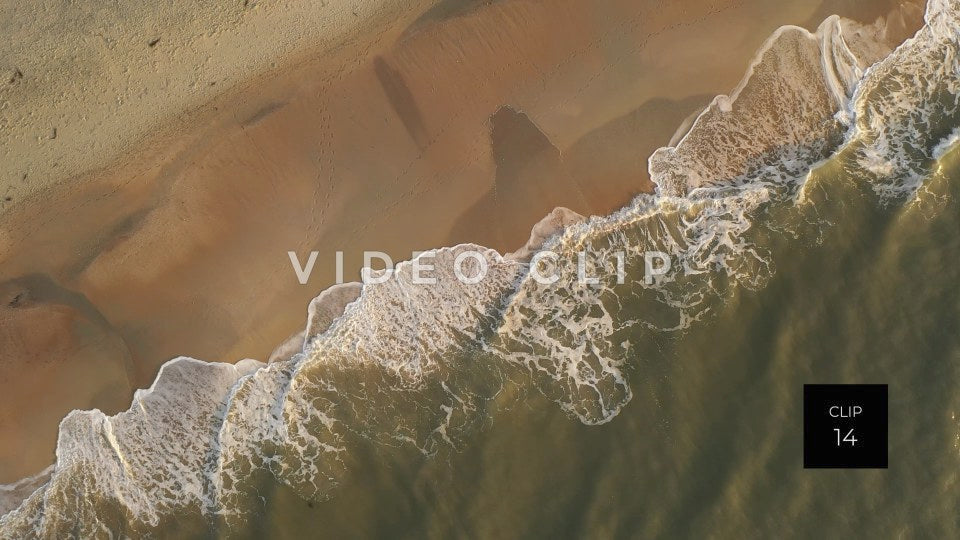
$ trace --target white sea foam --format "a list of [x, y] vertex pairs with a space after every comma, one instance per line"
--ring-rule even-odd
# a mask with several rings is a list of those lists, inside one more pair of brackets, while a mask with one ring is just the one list
[[932, 157], [934, 160], [938, 160], [952, 149], [960, 140], [960, 127], [956, 127], [951, 133], [936, 144], [932, 150]]
[[916, 192], [929, 172], [930, 160], [937, 158], [938, 149], [947, 135], [941, 132], [944, 126], [955, 126], [960, 108], [960, 76], [958, 16], [960, 4], [957, 0], [930, 0], [925, 17], [926, 25], [913, 37], [905, 42], [884, 61], [875, 65], [857, 88], [853, 101], [853, 109], [856, 120], [852, 145], [859, 165], [873, 174], [870, 186], [887, 201], [900, 200]]
[[18, 507], [29, 495], [48, 482], [54, 470], [54, 465], [51, 465], [42, 471], [32, 476], [27, 477], [13, 483], [4, 485], [0, 485], [0, 515], [3, 515]]
[[[788, 181], [802, 176], [812, 163], [828, 156], [839, 144], [844, 129], [843, 121], [849, 98], [864, 69], [872, 63], [884, 45], [870, 39], [861, 26], [834, 16], [824, 21], [815, 34], [799, 27], [787, 26], [780, 28], [764, 43], [740, 84], [729, 96], [718, 96], [696, 120], [691, 128], [676, 146], [658, 149], [648, 160], [651, 177], [662, 194], [679, 196], [703, 186], [736, 185], [746, 183]], [[846, 45], [844, 24], [855, 34], [860, 57]]]
[[[763, 46], [743, 83], [729, 96], [720, 96], [702, 113], [675, 147], [660, 149], [650, 159], [651, 174], [660, 186], [657, 195], [641, 195], [623, 210], [604, 217], [554, 216], [560, 227], [534, 231], [528, 251], [508, 256], [472, 244], [443, 248], [419, 256], [434, 260], [436, 285], [418, 284], [412, 278], [412, 262], [400, 263], [389, 281], [324, 293], [312, 308], [300, 351], [269, 364], [248, 360], [233, 366], [179, 358], [165, 364], [151, 389], [137, 393], [129, 410], [110, 417], [98, 411], [73, 412], [62, 421], [56, 463], [47, 482], [0, 520], [0, 537], [94, 535], [152, 525], [178, 510], [191, 507], [209, 515], [242, 515], [259, 474], [269, 474], [308, 498], [324, 498], [349, 469], [351, 449], [361, 440], [390, 445], [411, 445], [427, 454], [453, 446], [484, 421], [485, 405], [507, 384], [523, 384], [542, 393], [588, 425], [610, 421], [631, 398], [630, 362], [635, 353], [623, 336], [634, 330], [657, 332], [686, 329], [733, 289], [762, 287], [774, 270], [771, 256], [751, 237], [764, 211], [774, 205], [790, 205], [812, 164], [836, 152], [845, 139], [862, 167], [876, 176], [878, 193], [893, 196], [913, 191], [924, 174], [924, 158], [936, 157], [949, 137], [924, 129], [955, 116], [958, 76], [956, 63], [958, 2], [931, 1], [926, 28], [875, 66], [867, 68], [881, 48], [868, 29], [831, 17], [813, 34], [795, 27], [782, 28]], [[614, 253], [623, 252], [627, 275], [640, 276], [645, 250], [668, 252], [680, 271], [648, 284], [640, 280], [616, 283], [613, 272], [590, 272], [603, 277], [597, 285], [578, 282], [575, 253], [590, 252], [589, 269], [612, 264]], [[559, 254], [560, 281], [546, 287], [530, 277], [527, 255], [539, 244]], [[480, 250], [488, 267], [487, 279], [467, 285], [453, 275], [451, 262], [465, 250]]]

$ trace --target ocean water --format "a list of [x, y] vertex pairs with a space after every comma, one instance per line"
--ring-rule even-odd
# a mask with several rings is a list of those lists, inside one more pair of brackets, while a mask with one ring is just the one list
[[[451, 537], [835, 537], [955, 537], [960, 535], [960, 391], [960, 149], [960, 1], [932, 0], [922, 30], [892, 53], [881, 56], [852, 22], [829, 18], [816, 33], [784, 26], [767, 41], [740, 87], [714, 101], [675, 147], [661, 149], [649, 159], [658, 194], [640, 196], [620, 212], [571, 224], [541, 246], [559, 254], [559, 281], [547, 287], [531, 279], [529, 263], [472, 245], [432, 251], [438, 284], [413, 284], [411, 264], [401, 264], [388, 282], [368, 286], [328, 328], [309, 323], [303, 352], [286, 362], [214, 364], [183, 358], [167, 362], [151, 389], [138, 392], [130, 409], [111, 418], [98, 411], [75, 411], [62, 422], [56, 463], [0, 521], [0, 537]], [[802, 389], [806, 383], [881, 383], [890, 385], [888, 470], [805, 470], [802, 466]], [[480, 249], [488, 266], [487, 279], [472, 285], [455, 280], [450, 262], [468, 249]], [[644, 279], [644, 252], [668, 253], [673, 271], [651, 282]], [[599, 284], [579, 284], [576, 254], [583, 250]], [[618, 284], [612, 262], [622, 252], [626, 279]]]

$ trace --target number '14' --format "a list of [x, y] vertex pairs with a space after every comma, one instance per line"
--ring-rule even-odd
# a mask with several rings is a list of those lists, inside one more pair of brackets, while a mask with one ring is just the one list
[[834, 430], [836, 434], [837, 440], [837, 446], [841, 446], [843, 442], [848, 442], [851, 446], [855, 446], [855, 445], [858, 440], [854, 435], [854, 430], [850, 429], [846, 434], [841, 437], [841, 429], [835, 428]]

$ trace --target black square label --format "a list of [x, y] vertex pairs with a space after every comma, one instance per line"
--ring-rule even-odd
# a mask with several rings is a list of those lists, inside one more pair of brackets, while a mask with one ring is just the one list
[[849, 385], [806, 384], [804, 388], [804, 468], [888, 468], [888, 396], [887, 385], [869, 384]]

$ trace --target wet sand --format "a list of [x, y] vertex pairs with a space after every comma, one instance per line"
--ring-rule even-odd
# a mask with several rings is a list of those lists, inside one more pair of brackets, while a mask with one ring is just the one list
[[[167, 115], [119, 150], [104, 149], [95, 171], [86, 160], [68, 161], [76, 169], [51, 172], [17, 189], [0, 216], [0, 431], [0, 483], [35, 473], [52, 462], [57, 422], [70, 409], [99, 407], [110, 413], [126, 407], [134, 388], [148, 386], [162, 362], [179, 355], [230, 362], [249, 357], [266, 360], [275, 346], [304, 327], [307, 302], [334, 281], [334, 252], [344, 250], [348, 280], [355, 279], [362, 250], [380, 250], [401, 261], [416, 250], [471, 241], [509, 252], [523, 245], [535, 223], [558, 205], [585, 215], [608, 213], [650, 188], [645, 157], [672, 139], [678, 126], [717, 95], [733, 89], [758, 45], [781, 24], [819, 24], [820, 2], [700, 2], [661, 6], [653, 2], [571, 0], [539, 3], [509, 1], [395, 8], [395, 16], [369, 18], [343, 46], [301, 49], [216, 95], [209, 90], [180, 101], [183, 111]], [[320, 253], [310, 282], [300, 286], [287, 256], [288, 251]], [[869, 21], [879, 13], [876, 2], [830, 3], [828, 10]], [[60, 129], [48, 142], [92, 136], [77, 125]], [[13, 155], [30, 147], [11, 145], [12, 163], [31, 162]], [[82, 154], [83, 144], [74, 140], [64, 153]]]

